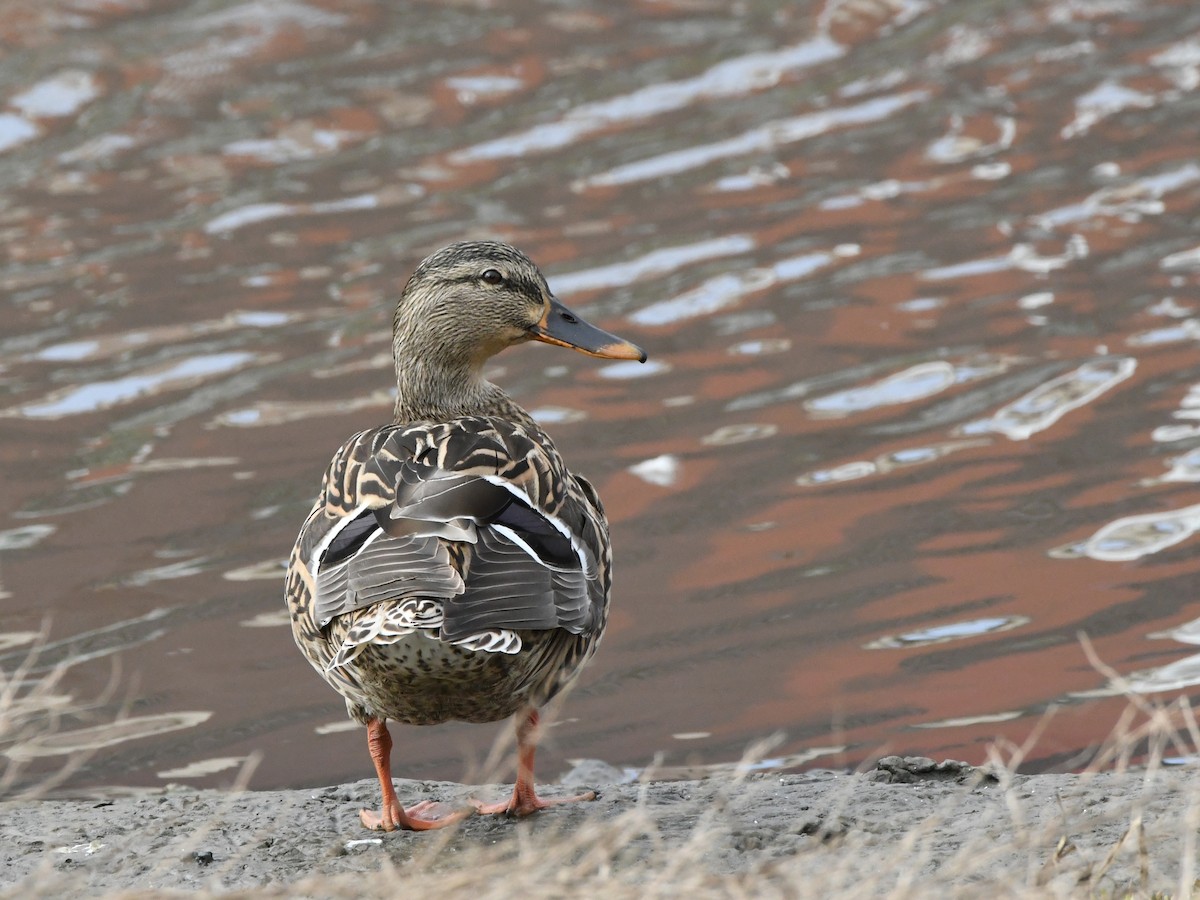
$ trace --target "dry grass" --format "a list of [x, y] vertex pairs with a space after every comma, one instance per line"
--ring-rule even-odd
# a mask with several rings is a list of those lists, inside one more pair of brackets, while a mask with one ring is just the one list
[[90, 710], [107, 706], [116, 694], [120, 679], [120, 668], [114, 663], [108, 682], [95, 697], [82, 702], [61, 690], [63, 678], [75, 662], [68, 657], [49, 665], [41, 665], [41, 652], [47, 641], [49, 626], [45, 622], [38, 638], [32, 642], [28, 651], [11, 672], [0, 668], [0, 801], [32, 800], [45, 795], [68, 780], [90, 758], [87, 752], [71, 754], [60, 768], [35, 780], [26, 787], [20, 787], [28, 760], [16, 754], [10, 755], [5, 751], [58, 732], [64, 719], [86, 717]]
[[[1200, 750], [1200, 724], [1185, 698], [1166, 705], [1129, 693], [1128, 707], [1086, 771], [1078, 776], [1047, 776], [1045, 782], [1015, 774], [1040, 736], [1038, 728], [1022, 746], [995, 744], [988, 771], [996, 784], [973, 793], [970, 785], [879, 785], [862, 776], [832, 779], [816, 792], [812, 810], [778, 808], [779, 776], [750, 775], [751, 764], [770, 749], [759, 746], [728, 776], [703, 782], [703, 804], [673, 805], [660, 782], [623, 787], [630, 799], [615, 812], [577, 816], [571, 828], [559, 827], [554, 816], [484, 832], [453, 829], [416, 836], [388, 836], [385, 850], [361, 859], [359, 870], [310, 875], [294, 870], [295, 880], [251, 889], [228, 890], [247, 858], [222, 860], [198, 891], [240, 898], [389, 898], [404, 894], [533, 900], [562, 897], [647, 898], [976, 898], [1185, 898], [1196, 890], [1196, 840], [1200, 822], [1200, 783], [1163, 768], [1164, 755], [1195, 756]], [[20, 670], [0, 680], [0, 748], [53, 725], [63, 708], [55, 672], [33, 683]], [[181, 838], [152, 870], [162, 876], [204, 842], [209, 824], [180, 822]], [[0, 897], [60, 897], [73, 883], [55, 873], [14, 886], [6, 895], [0, 868]], [[198, 896], [194, 891], [119, 891], [107, 897]], [[79, 761], [71, 761], [42, 786], [47, 790], [68, 777]], [[0, 793], [15, 783], [17, 774], [11, 761], [0, 776]], [[1055, 784], [1053, 801], [1031, 795], [1031, 785]], [[1095, 666], [1117, 684], [1121, 681], [1083, 643]], [[910, 809], [913, 797], [933, 797], [927, 805]], [[1095, 797], [1112, 792], [1112, 802], [1098, 804]], [[899, 797], [911, 804], [887, 812]]]

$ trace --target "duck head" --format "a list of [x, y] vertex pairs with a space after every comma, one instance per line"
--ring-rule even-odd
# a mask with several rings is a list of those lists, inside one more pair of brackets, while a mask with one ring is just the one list
[[644, 350], [587, 322], [555, 298], [539, 268], [519, 250], [500, 242], [460, 242], [441, 249], [424, 260], [412, 274], [397, 305], [394, 329], [397, 350], [468, 361], [477, 366], [508, 346], [534, 340], [571, 348], [594, 357], [646, 361]]
[[556, 300], [539, 268], [519, 250], [498, 241], [453, 243], [426, 258], [412, 274], [397, 305], [393, 329], [393, 345], [400, 391], [449, 392], [480, 382], [482, 369], [487, 360], [507, 347], [532, 340], [567, 347], [598, 358], [646, 361], [646, 353], [638, 346], [594, 326]]

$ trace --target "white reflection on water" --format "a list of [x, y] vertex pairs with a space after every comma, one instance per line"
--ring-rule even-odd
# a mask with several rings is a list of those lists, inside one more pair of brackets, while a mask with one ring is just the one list
[[28, 141], [38, 136], [39, 130], [37, 126], [24, 117], [9, 113], [0, 113], [0, 152], [3, 152]]
[[737, 303], [744, 297], [781, 284], [801, 279], [834, 261], [836, 257], [832, 252], [818, 251], [780, 260], [768, 267], [757, 267], [738, 272], [723, 273], [705, 280], [695, 287], [671, 299], [651, 304], [629, 315], [631, 321], [640, 325], [659, 326], [711, 314]]
[[1169, 296], [1163, 298], [1152, 306], [1148, 307], [1146, 311], [1153, 315], [1170, 317], [1171, 318], [1185, 318], [1191, 315], [1193, 308], [1179, 303], [1175, 297]]
[[883, 636], [864, 645], [864, 649], [893, 649], [942, 643], [981, 635], [1006, 631], [1028, 624], [1032, 621], [1029, 617], [1020, 615], [983, 618], [936, 626], [896, 635]]
[[715, 446], [735, 444], [764, 439], [775, 435], [778, 431], [778, 426], [768, 423], [747, 423], [722, 426], [702, 438], [701, 442], [706, 445]]
[[1200, 447], [1196, 447], [1179, 456], [1172, 457], [1167, 460], [1168, 471], [1161, 476], [1144, 479], [1138, 483], [1142, 486], [1151, 486], [1159, 483], [1172, 482], [1200, 482]]
[[980, 724], [996, 723], [1014, 720], [1026, 714], [1026, 710], [1011, 710], [1003, 712], [951, 718], [928, 722], [916, 723], [908, 727], [916, 729], [930, 729], [967, 727]]
[[205, 571], [210, 561], [208, 557], [198, 557], [161, 566], [144, 569], [122, 577], [118, 583], [122, 585], [126, 585], [142, 587], [155, 582], [191, 577]]
[[658, 248], [637, 258], [604, 266], [549, 276], [553, 290], [560, 295], [622, 286], [672, 273], [690, 264], [720, 257], [745, 253], [754, 249], [755, 241], [749, 234], [733, 234], [682, 245]]
[[916, 313], [919, 312], [929, 312], [945, 306], [946, 302], [944, 299], [935, 297], [919, 297], [897, 303], [895, 308], [908, 312]]
[[1170, 78], [1178, 89], [1191, 92], [1200, 86], [1200, 39], [1193, 36], [1168, 46], [1151, 57], [1149, 61], [1155, 66], [1166, 70], [1163, 74]]
[[574, 107], [557, 121], [540, 124], [524, 131], [474, 145], [451, 154], [449, 159], [452, 164], [468, 164], [481, 161], [514, 158], [567, 146], [593, 133], [619, 125], [641, 121], [709, 99], [744, 95], [776, 85], [790, 72], [841, 57], [845, 49], [825, 35], [819, 35], [799, 44], [776, 50], [752, 53], [721, 61], [696, 77], [649, 85], [630, 93]]
[[1054, 303], [1054, 296], [1053, 292], [1036, 292], [1021, 297], [1018, 301], [1018, 307], [1024, 310], [1030, 310], [1039, 308]]
[[388, 390], [378, 390], [364, 396], [330, 400], [306, 401], [262, 401], [252, 406], [224, 412], [211, 419], [207, 427], [235, 427], [246, 428], [278, 425], [301, 420], [346, 414], [363, 409], [386, 408], [394, 405], [394, 398]]
[[1152, 346], [1200, 339], [1200, 320], [1189, 318], [1158, 328], [1135, 333], [1126, 338], [1126, 343], [1131, 346]]
[[380, 199], [373, 193], [345, 198], [341, 200], [307, 204], [274, 202], [253, 204], [236, 208], [211, 219], [203, 229], [210, 234], [232, 231], [242, 227], [291, 215], [328, 213], [377, 208]]
[[135, 350], [248, 328], [261, 328], [276, 327], [307, 318], [305, 314], [260, 310], [234, 311], [220, 318], [139, 329], [102, 335], [92, 338], [51, 344], [32, 354], [32, 358], [43, 361], [62, 362], [78, 362], [113, 357], [131, 350]]
[[816, 470], [798, 477], [796, 483], [802, 486], [811, 486], [855, 480], [868, 477], [877, 474], [881, 471], [876, 462], [867, 460], [857, 460], [826, 469]]
[[76, 362], [95, 356], [100, 344], [95, 340], [81, 340], [57, 344], [43, 349], [36, 354], [37, 358], [48, 361]]
[[[286, 559], [273, 559], [236, 568], [223, 573], [222, 578], [233, 581], [270, 580], [280, 580], [286, 571], [287, 563]], [[275, 613], [265, 613], [256, 618], [260, 619], [264, 616], [273, 616]], [[243, 626], [249, 623], [242, 622]]]
[[663, 325], [713, 313], [736, 303], [744, 296], [764, 290], [773, 284], [774, 280], [768, 271], [761, 269], [752, 269], [738, 273], [726, 273], [707, 279], [696, 287], [670, 300], [655, 303], [630, 315], [631, 321], [643, 325]]
[[979, 180], [992, 181], [1001, 180], [1009, 176], [1012, 172], [1012, 167], [1010, 163], [1001, 161], [1002, 162], [982, 163], [976, 165], [971, 168], [971, 176]]
[[1151, 434], [1152, 441], [1162, 443], [1170, 443], [1193, 438], [1200, 437], [1200, 425], [1166, 425], [1154, 429]]
[[[250, 628], [280, 628], [289, 626], [291, 619], [289, 611], [284, 607], [274, 611], [260, 613], [253, 617], [239, 622], [239, 626]], [[272, 574], [272, 578], [280, 578], [282, 570], [276, 565]]]
[[782, 163], [775, 163], [766, 167], [756, 166], [741, 174], [724, 176], [719, 178], [713, 183], [711, 190], [718, 192], [731, 192], [747, 190], [773, 185], [788, 178], [792, 172]]
[[926, 149], [926, 157], [932, 161], [944, 164], [960, 163], [970, 158], [990, 155], [1000, 151], [1010, 149], [1017, 134], [1016, 120], [1009, 116], [998, 116], [993, 119], [997, 132], [997, 139], [989, 144], [973, 136], [963, 134], [964, 122], [962, 116], [954, 115], [951, 119], [948, 133], [932, 142]]
[[100, 95], [101, 91], [100, 83], [91, 73], [80, 70], [65, 70], [37, 83], [10, 98], [8, 103], [30, 118], [59, 118], [73, 115]]
[[968, 423], [960, 428], [963, 434], [999, 432], [1014, 440], [1023, 440], [1049, 427], [1069, 412], [1087, 404], [1130, 377], [1136, 369], [1137, 361], [1130, 357], [1112, 356], [1089, 361], [1071, 371], [1048, 381], [1000, 409], [988, 419]]
[[1191, 269], [1200, 268], [1200, 245], [1193, 248], [1171, 254], [1163, 258], [1160, 263], [1161, 268], [1169, 270], [1174, 269]]
[[15, 647], [31, 644], [43, 635], [41, 632], [29, 631], [12, 631], [10, 632], [0, 632], [0, 651], [6, 651]]
[[87, 140], [70, 150], [60, 153], [57, 158], [60, 163], [71, 164], [84, 161], [89, 162], [101, 160], [113, 156], [122, 151], [133, 149], [139, 145], [138, 139], [126, 134], [104, 134]]
[[943, 184], [939, 178], [932, 181], [902, 181], [895, 179], [885, 179], [880, 181], [869, 183], [859, 188], [853, 196], [866, 200], [875, 202], [891, 200], [906, 194], [922, 193], [939, 187]]
[[883, 406], [907, 403], [926, 398], [947, 389], [959, 380], [956, 367], [945, 361], [939, 360], [919, 364], [889, 376], [872, 384], [848, 389], [805, 401], [804, 406], [812, 415], [820, 417], [841, 417]]
[[51, 524], [32, 524], [30, 525], [0, 531], [0, 551], [9, 550], [25, 549], [35, 545], [56, 530], [56, 526]]
[[247, 352], [224, 352], [197, 356], [121, 378], [78, 386], [53, 393], [41, 402], [16, 407], [3, 411], [0, 415], [18, 415], [33, 418], [52, 418], [97, 411], [153, 394], [187, 385], [203, 379], [230, 372], [243, 367], [256, 358], [256, 354]]
[[1200, 618], [1189, 621], [1166, 632], [1160, 632], [1147, 635], [1147, 637], [1157, 639], [1170, 639], [1190, 645], [1200, 645]]
[[765, 338], [763, 339], [743, 341], [728, 348], [727, 352], [733, 355], [758, 356], [784, 352], [791, 349], [792, 343], [790, 339], [784, 338]]
[[1181, 689], [1200, 684], [1200, 654], [1195, 654], [1161, 667], [1133, 673], [1122, 679], [1127, 688], [1138, 693], [1151, 693]]
[[1082, 201], [1053, 209], [1033, 216], [1031, 221], [1040, 227], [1049, 229], [1103, 217], [1119, 217], [1126, 220], [1135, 221], [1146, 215], [1160, 214], [1166, 209], [1161, 199], [1165, 194], [1188, 186], [1200, 179], [1200, 165], [1189, 163], [1183, 166], [1155, 175], [1144, 176], [1123, 184], [1103, 187]]
[[272, 2], [254, 2], [237, 4], [206, 13], [201, 13], [181, 23], [183, 28], [194, 31], [217, 31], [240, 27], [252, 29], [266, 40], [273, 36], [273, 30], [291, 26], [308, 30], [333, 29], [347, 23], [347, 16], [321, 8], [317, 5], [289, 0], [272, 0]]
[[445, 85], [455, 91], [457, 100], [464, 104], [474, 103], [480, 96], [494, 97], [515, 92], [525, 86], [526, 82], [520, 78], [511, 76], [481, 74], [449, 77], [445, 79]]
[[1156, 104], [1156, 98], [1152, 95], [1132, 89], [1110, 80], [1102, 83], [1090, 91], [1078, 97], [1075, 102], [1076, 112], [1075, 119], [1061, 130], [1061, 136], [1065, 139], [1071, 139], [1087, 133], [1096, 123], [1129, 108], [1147, 108]]
[[1031, 244], [1015, 244], [1009, 254], [1014, 267], [1022, 271], [1043, 275], [1064, 268], [1072, 261], [1085, 258], [1089, 255], [1090, 249], [1086, 238], [1079, 234], [1073, 234], [1067, 240], [1062, 254], [1041, 255]]
[[1122, 517], [1107, 524], [1084, 542], [1062, 546], [1049, 551], [1054, 558], [1070, 558], [1089, 557], [1100, 561], [1121, 562], [1130, 561], [1159, 552], [1191, 537], [1200, 527], [1200, 504], [1179, 509]]
[[222, 147], [222, 153], [229, 156], [254, 158], [265, 163], [280, 164], [293, 161], [307, 160], [334, 154], [348, 144], [364, 137], [361, 133], [329, 128], [317, 128], [305, 123], [295, 123], [286, 127], [283, 133], [271, 138], [250, 138], [234, 141]]
[[1043, 255], [1029, 244], [1021, 243], [1014, 245], [1006, 256], [972, 260], [929, 269], [920, 274], [925, 280], [947, 280], [987, 274], [1014, 269], [1039, 274], [1045, 274], [1066, 267], [1071, 261], [1088, 257], [1089, 251], [1088, 243], [1082, 235], [1074, 234], [1067, 239], [1062, 254]]
[[581, 410], [557, 406], [541, 406], [529, 410], [531, 417], [540, 424], [547, 425], [582, 421], [587, 418], [587, 413]]
[[[1200, 684], [1200, 654], [1194, 654], [1163, 666], [1136, 672], [1110, 683], [1108, 689], [1114, 692], [1129, 690], [1139, 693], [1150, 693], [1181, 689]], [[1200, 619], [1194, 619], [1168, 631], [1150, 634], [1149, 638], [1165, 638], [1189, 645], [1200, 645]]]
[[198, 726], [210, 718], [213, 713], [206, 711], [186, 711], [125, 718], [111, 723], [68, 731], [56, 731], [17, 743], [0, 752], [14, 761], [23, 761], [46, 756], [66, 755], [81, 751], [98, 749], [138, 739]]
[[605, 366], [597, 371], [601, 377], [611, 379], [633, 379], [647, 377], [669, 371], [671, 367], [668, 363], [651, 359], [644, 363], [640, 363], [635, 360], [622, 361]]
[[196, 761], [185, 766], [161, 771], [157, 773], [158, 777], [166, 779], [177, 778], [198, 778], [236, 768], [243, 764], [249, 757], [243, 756], [235, 756], [231, 757], [219, 757]]
[[911, 91], [889, 97], [880, 97], [847, 107], [826, 109], [787, 119], [771, 121], [731, 138], [661, 154], [620, 166], [579, 181], [573, 187], [578, 190], [594, 187], [607, 187], [651, 180], [689, 171], [719, 160], [746, 155], [771, 152], [783, 145], [815, 137], [840, 127], [880, 121], [898, 111], [927, 100], [928, 91]]
[[929, 269], [922, 273], [922, 277], [928, 280], [947, 280], [992, 273], [1007, 270], [1013, 266], [1009, 256], [973, 260]]
[[954, 440], [903, 449], [882, 454], [871, 460], [860, 460], [825, 469], [816, 470], [797, 477], [795, 484], [802, 486], [816, 486], [859, 479], [887, 473], [898, 469], [931, 463], [961, 449], [988, 445], [990, 438]]
[[643, 461], [627, 468], [629, 472], [649, 483], [664, 487], [668, 487], [676, 483], [681, 469], [681, 463], [677, 456], [670, 454], [664, 454]]
[[[1177, 409], [1172, 412], [1172, 418], [1187, 421], [1200, 419], [1200, 382], [1189, 386], [1185, 395], [1181, 400]], [[1161, 426], [1152, 432], [1152, 439], [1157, 442], [1172, 442], [1196, 436], [1198, 426], [1186, 424]]]
[[350, 211], [374, 209], [397, 205], [424, 196], [424, 188], [415, 184], [401, 184], [373, 193], [361, 194], [334, 200], [306, 203], [291, 203], [271, 202], [251, 204], [230, 210], [210, 220], [204, 227], [205, 232], [210, 234], [227, 233], [246, 226], [289, 216], [302, 216], [325, 215]]

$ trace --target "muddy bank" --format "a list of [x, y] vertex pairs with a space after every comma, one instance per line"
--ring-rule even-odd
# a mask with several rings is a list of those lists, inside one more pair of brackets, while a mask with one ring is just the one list
[[[618, 773], [598, 763], [575, 768], [548, 795], [585, 783], [601, 791], [598, 801], [554, 809], [522, 821], [477, 816], [446, 832], [374, 834], [361, 829], [357, 810], [379, 800], [374, 780], [316, 789], [237, 793], [185, 790], [102, 801], [38, 801], [4, 806], [0, 812], [0, 890], [9, 897], [64, 896], [69, 892], [171, 891], [242, 892], [263, 896], [390, 896], [401, 883], [414, 890], [471, 891], [481, 896], [586, 894], [603, 890], [606, 896], [692, 895], [877, 896], [880, 892], [1026, 896], [1122, 895], [1129, 889], [1179, 891], [1187, 856], [1194, 857], [1200, 777], [1187, 770], [1090, 775], [991, 776], [962, 765], [891, 756], [868, 774], [817, 772], [639, 784], [603, 782]], [[397, 783], [402, 802], [501, 797], [502, 787], [402, 780]]]

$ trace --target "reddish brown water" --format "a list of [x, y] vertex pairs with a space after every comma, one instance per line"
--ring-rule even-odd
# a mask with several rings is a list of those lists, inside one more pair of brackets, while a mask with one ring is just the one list
[[[1075, 766], [1110, 730], [1124, 703], [1085, 658], [1078, 635], [1139, 689], [1193, 690], [1200, 681], [1196, 532], [1200, 527], [1199, 235], [1200, 9], [1186, 0], [1059, 0], [1025, 3], [871, 0], [788, 5], [687, 0], [588, 4], [114, 0], [99, 4], [10, 0], [0, 23], [0, 266], [1, 666], [11, 674], [45, 621], [51, 634], [34, 670], [70, 664], [49, 700], [90, 707], [57, 723], [60, 735], [7, 748], [35, 774], [59, 767], [67, 746], [100, 746], [65, 786], [227, 784], [248, 754], [264, 753], [253, 786], [317, 785], [371, 774], [362, 734], [293, 646], [282, 610], [282, 565], [332, 450], [349, 434], [388, 417], [390, 304], [416, 261], [449, 240], [494, 235], [525, 248], [569, 305], [650, 350], [650, 364], [610, 364], [538, 345], [497, 358], [494, 377], [546, 422], [573, 467], [596, 481], [610, 512], [618, 567], [611, 630], [546, 743], [545, 775], [584, 755], [623, 765], [735, 761], [749, 743], [782, 731], [778, 754], [849, 766], [886, 750], [981, 761], [996, 736], [1020, 742], [1056, 707], [1027, 767]], [[500, 726], [397, 730], [396, 774], [460, 779], [486, 752]]]

